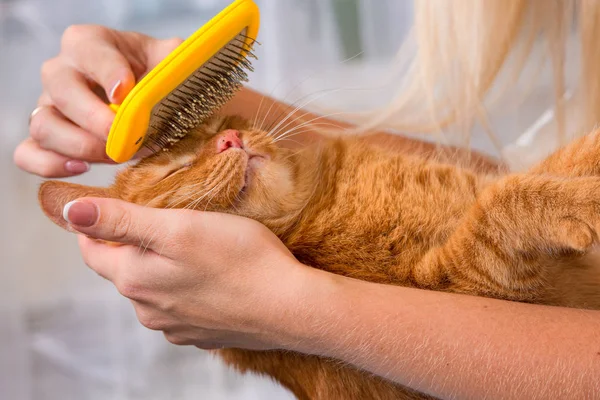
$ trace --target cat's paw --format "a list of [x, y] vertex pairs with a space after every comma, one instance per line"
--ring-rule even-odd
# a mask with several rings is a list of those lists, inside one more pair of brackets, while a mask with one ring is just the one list
[[600, 236], [600, 179], [595, 177], [571, 178], [527, 175], [523, 176], [515, 176], [508, 177], [486, 191], [479, 199], [480, 213], [476, 215], [480, 230], [487, 232], [487, 236], [493, 236], [494, 242], [511, 249], [517, 249], [524, 254], [554, 257], [560, 254], [586, 252], [597, 243]]
[[569, 249], [584, 253], [597, 244], [600, 237], [600, 179], [591, 177], [587, 178], [574, 178], [565, 183], [562, 183], [559, 191], [549, 199], [548, 205], [556, 211], [554, 215], [556, 223], [550, 225], [560, 244]]
[[597, 234], [594, 228], [584, 221], [570, 217], [566, 217], [560, 221], [559, 238], [560, 242], [564, 244], [567, 248], [580, 252], [587, 252], [598, 240]]

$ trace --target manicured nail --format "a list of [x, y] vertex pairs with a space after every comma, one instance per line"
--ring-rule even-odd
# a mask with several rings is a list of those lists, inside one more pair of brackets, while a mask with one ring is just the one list
[[66, 171], [75, 174], [80, 174], [86, 172], [90, 169], [90, 167], [89, 163], [83, 161], [75, 160], [70, 160], [66, 162], [64, 166]]
[[116, 93], [119, 88], [121, 85], [121, 80], [118, 80], [111, 90], [109, 94], [109, 98], [111, 102], [116, 103]]
[[88, 227], [93, 225], [97, 221], [99, 213], [97, 206], [93, 203], [77, 201], [71, 201], [64, 206], [63, 211], [63, 219], [73, 225], [83, 227]]

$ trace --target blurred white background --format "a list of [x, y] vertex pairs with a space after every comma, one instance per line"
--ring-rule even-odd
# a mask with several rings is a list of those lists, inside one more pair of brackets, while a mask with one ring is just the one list
[[[291, 397], [283, 390], [264, 378], [238, 376], [202, 351], [170, 345], [159, 333], [148, 331], [139, 325], [128, 302], [119, 296], [114, 288], [86, 268], [79, 256], [74, 237], [51, 224], [38, 209], [36, 191], [41, 179], [20, 172], [12, 165], [12, 153], [16, 145], [27, 136], [27, 120], [40, 92], [39, 69], [42, 62], [58, 53], [61, 32], [71, 24], [96, 23], [162, 37], [188, 36], [228, 3], [224, 0], [0, 0], [0, 194], [1, 198], [0, 259], [0, 400], [113, 399], [282, 399]], [[261, 16], [259, 59], [249, 85], [289, 101], [323, 89], [370, 85], [385, 69], [411, 25], [412, 0], [258, 0]], [[547, 108], [548, 88], [542, 85], [516, 119], [501, 121], [498, 126], [508, 144], [526, 129]], [[327, 104], [354, 108], [382, 103], [386, 100], [384, 92], [355, 95], [339, 92], [327, 97]], [[109, 184], [116, 168], [94, 166], [90, 173], [72, 180], [93, 184]], [[493, 150], [484, 139], [475, 142], [481, 149]]]

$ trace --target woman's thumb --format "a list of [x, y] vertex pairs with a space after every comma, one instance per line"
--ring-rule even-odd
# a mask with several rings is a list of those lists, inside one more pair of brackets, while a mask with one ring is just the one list
[[149, 221], [156, 221], [152, 214], [158, 210], [139, 206], [116, 199], [104, 198], [81, 198], [66, 204], [63, 210], [63, 217], [75, 231], [82, 233], [94, 238], [107, 241], [135, 245], [140, 245], [142, 238], [150, 236], [156, 227], [155, 223]]

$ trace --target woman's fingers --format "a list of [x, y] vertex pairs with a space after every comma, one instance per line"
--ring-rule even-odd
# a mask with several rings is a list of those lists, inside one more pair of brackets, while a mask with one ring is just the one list
[[[189, 245], [189, 239], [194, 237], [190, 217], [192, 211], [183, 210], [171, 211], [145, 207], [115, 199], [103, 198], [83, 198], [66, 204], [63, 213], [63, 218], [77, 231], [94, 238], [112, 242], [127, 244], [143, 248], [145, 252], [155, 252], [168, 258], [181, 257], [180, 250], [182, 245]], [[193, 217], [197, 217], [201, 213], [195, 212]]]
[[154, 67], [166, 57], [180, 45], [184, 40], [180, 38], [170, 38], [172, 39], [158, 40], [149, 40], [145, 41], [145, 49], [146, 63], [149, 69]]
[[69, 158], [73, 159], [97, 162], [108, 162], [109, 158], [106, 156], [105, 147], [105, 143], [78, 127], [68, 120], [57, 110], [51, 106], [41, 106], [31, 118], [30, 125], [30, 136], [38, 142], [40, 147], [46, 150], [50, 150]]
[[89, 167], [86, 162], [111, 162], [105, 154], [105, 144], [115, 115], [105, 102], [121, 104], [135, 84], [137, 79], [144, 75], [180, 43], [181, 39], [159, 40], [134, 32], [121, 32], [97, 25], [75, 25], [68, 28], [63, 35], [60, 54], [44, 63], [41, 72], [44, 90], [38, 102], [39, 107], [30, 120], [30, 138], [21, 143], [14, 153], [15, 163], [26, 171], [46, 177], [66, 177], [85, 172]]
[[75, 160], [45, 149], [41, 148], [37, 142], [32, 138], [28, 138], [19, 145], [14, 153], [14, 162], [20, 168], [31, 173], [48, 178], [57, 178], [68, 177], [81, 174], [89, 170], [89, 164], [80, 160]]
[[73, 25], [66, 30], [62, 39], [62, 52], [74, 67], [85, 76], [95, 82], [103, 88], [107, 97], [112, 103], [119, 104], [133, 87], [135, 83], [135, 77], [130, 63], [119, 47], [117, 41], [117, 33], [106, 27], [94, 25]]
[[85, 263], [100, 276], [112, 282], [117, 281], [118, 271], [123, 269], [124, 265], [131, 266], [131, 252], [132, 248], [129, 246], [112, 246], [108, 244], [100, 242], [85, 236], [81, 235], [78, 238], [80, 249]]
[[116, 48], [102, 43], [94, 48], [90, 48], [84, 43], [80, 43], [81, 48], [71, 57], [76, 68], [103, 88], [109, 101], [116, 104], [120, 104], [135, 84], [135, 78], [127, 60]]
[[100, 140], [106, 141], [115, 114], [90, 88], [89, 84], [84, 75], [73, 67], [58, 59], [54, 59], [46, 62], [42, 68], [42, 82], [55, 107], [66, 117], [84, 130], [91, 133]]
[[[168, 275], [169, 267], [164, 259], [141, 246], [121, 245], [100, 241], [80, 234], [78, 239], [84, 262], [93, 270], [101, 276], [113, 282], [121, 294], [140, 303], [155, 302], [160, 288], [171, 284]], [[147, 297], [151, 291], [154, 298]]]
[[[148, 302], [140, 301], [133, 301], [137, 317], [141, 324], [147, 328], [152, 330], [163, 331], [172, 329], [178, 325], [175, 317], [167, 312], [161, 311], [152, 301]], [[173, 297], [172, 292], [169, 297]]]

